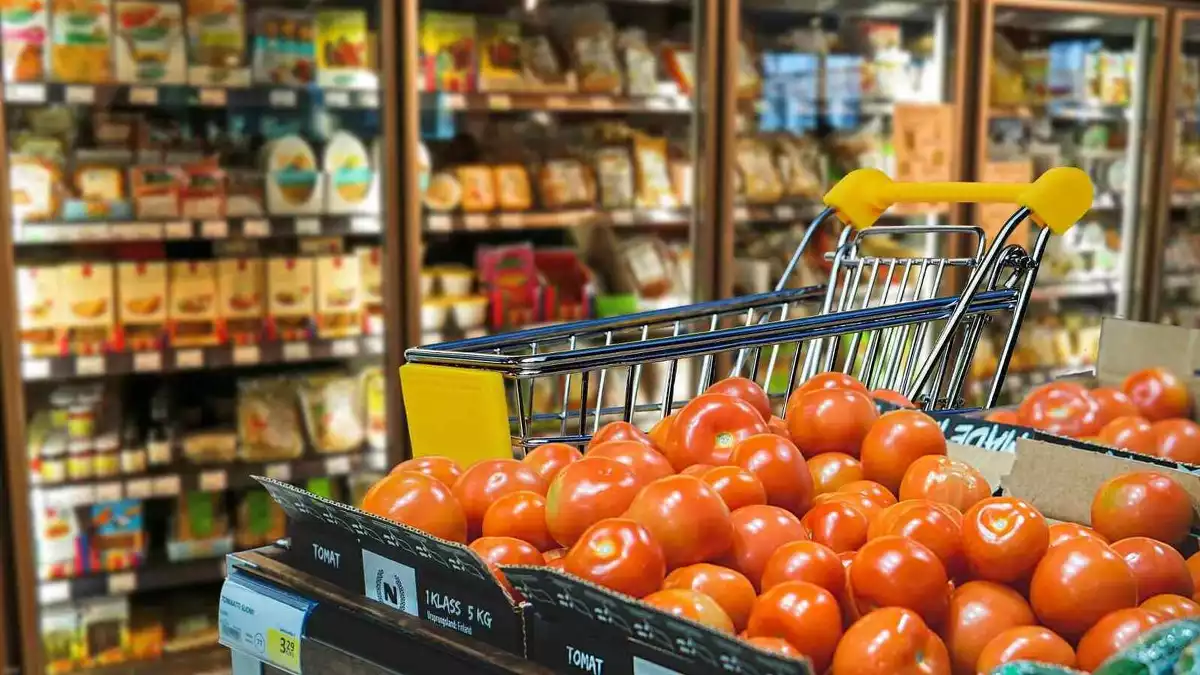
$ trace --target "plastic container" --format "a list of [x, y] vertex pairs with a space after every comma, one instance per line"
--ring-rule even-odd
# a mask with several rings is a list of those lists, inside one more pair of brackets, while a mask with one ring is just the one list
[[450, 297], [456, 297], [467, 296], [472, 292], [475, 276], [474, 272], [465, 268], [448, 268], [438, 269], [438, 275], [443, 295]]
[[475, 328], [483, 325], [486, 319], [488, 303], [488, 298], [484, 296], [470, 296], [450, 301], [450, 312], [456, 325], [460, 328], [465, 329]]
[[443, 328], [446, 322], [448, 310], [448, 305], [444, 302], [437, 300], [431, 300], [427, 299], [422, 302], [421, 307], [421, 327], [423, 332], [439, 331]]

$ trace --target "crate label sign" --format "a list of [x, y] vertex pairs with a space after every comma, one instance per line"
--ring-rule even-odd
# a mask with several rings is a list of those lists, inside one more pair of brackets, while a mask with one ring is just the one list
[[366, 597], [413, 616], [418, 616], [418, 594], [415, 571], [412, 567], [388, 559], [364, 549], [362, 552], [363, 560], [364, 590]]
[[984, 420], [954, 416], [948, 416], [937, 420], [945, 438], [951, 442], [983, 448], [988, 450], [1004, 452], [1015, 452], [1017, 439], [1032, 437], [1032, 430]]

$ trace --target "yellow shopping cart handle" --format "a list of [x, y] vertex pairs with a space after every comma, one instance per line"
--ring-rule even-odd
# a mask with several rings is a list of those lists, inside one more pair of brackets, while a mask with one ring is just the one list
[[1048, 170], [1032, 183], [908, 182], [894, 182], [883, 172], [873, 169], [860, 169], [850, 172], [826, 193], [823, 203], [837, 211], [840, 218], [859, 229], [868, 228], [892, 205], [898, 203], [1010, 203], [1029, 208], [1035, 221], [1058, 234], [1066, 232], [1090, 209], [1093, 201], [1093, 186], [1085, 171], [1072, 167], [1059, 167]]

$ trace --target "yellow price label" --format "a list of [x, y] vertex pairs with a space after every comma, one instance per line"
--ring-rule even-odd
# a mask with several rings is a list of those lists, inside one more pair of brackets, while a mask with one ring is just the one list
[[268, 631], [266, 650], [267, 656], [271, 664], [297, 674], [301, 672], [300, 667], [299, 641], [297, 637], [291, 634], [271, 627]]

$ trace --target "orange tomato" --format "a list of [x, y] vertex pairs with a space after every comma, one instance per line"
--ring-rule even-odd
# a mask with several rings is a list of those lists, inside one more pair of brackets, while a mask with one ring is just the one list
[[803, 658], [803, 654], [797, 649], [782, 638], [770, 637], [746, 637], [745, 641], [755, 647], [769, 652], [796, 659]]
[[849, 570], [849, 583], [860, 612], [866, 613], [880, 607], [903, 607], [916, 612], [928, 625], [940, 625], [945, 616], [948, 605], [950, 587], [945, 568], [933, 552], [913, 539], [889, 535], [870, 540], [855, 554]]
[[771, 434], [760, 434], [745, 439], [736, 446], [731, 457], [731, 463], [749, 471], [759, 480], [765, 490], [768, 504], [786, 509], [798, 514], [804, 513], [809, 507], [813, 494], [812, 478], [803, 455], [790, 440]]
[[1032, 661], [1040, 663], [1058, 665], [1068, 668], [1074, 668], [1076, 664], [1076, 655], [1072, 647], [1061, 637], [1049, 629], [1039, 626], [1022, 626], [1008, 629], [993, 637], [981, 651], [973, 672], [987, 674], [1003, 664], [1018, 661]]
[[867, 496], [882, 508], [886, 508], [898, 502], [894, 494], [885, 487], [877, 482], [866, 480], [860, 480], [845, 485], [838, 491], [845, 493], [859, 493]]
[[760, 481], [752, 473], [738, 466], [712, 467], [698, 476], [711, 486], [723, 500], [731, 512], [744, 506], [767, 503], [766, 493]]
[[770, 400], [764, 389], [752, 380], [742, 377], [730, 377], [715, 383], [707, 389], [704, 393], [717, 394], [722, 394], [738, 398], [748, 403], [758, 411], [763, 421], [768, 421], [772, 416], [772, 408]]
[[995, 497], [981, 501], [963, 515], [963, 549], [969, 569], [976, 578], [1008, 583], [1028, 578], [1049, 546], [1049, 527], [1041, 513], [1031, 505], [1023, 500], [1007, 497]]
[[836, 389], [847, 389], [857, 391], [865, 395], [869, 395], [869, 390], [854, 377], [840, 372], [826, 372], [817, 374], [793, 390], [789, 398], [789, 407], [797, 397], [812, 391]]
[[847, 501], [838, 500], [828, 502], [812, 507], [801, 520], [810, 540], [825, 545], [837, 553], [858, 550], [867, 539], [867, 534], [870, 523], [868, 516], [861, 508]]
[[860, 458], [865, 478], [881, 484], [894, 494], [898, 492], [902, 479], [909, 466], [918, 458], [927, 455], [946, 455], [946, 442], [938, 423], [923, 412], [912, 410], [897, 410], [881, 415], [864, 439]]
[[880, 400], [905, 408], [915, 408], [916, 406], [909, 399], [899, 392], [891, 389], [878, 388], [880, 389], [875, 389], [870, 392], [871, 397], [876, 400]]
[[808, 468], [813, 480], [815, 494], [835, 492], [845, 485], [862, 479], [862, 470], [859, 461], [848, 454], [833, 452], [816, 455], [807, 460]]
[[946, 646], [916, 613], [900, 607], [886, 607], [872, 612], [853, 624], [845, 633], [836, 650], [830, 675], [878, 675], [884, 673], [895, 675], [951, 675], [951, 666]]
[[671, 413], [654, 424], [647, 433], [656, 448], [661, 451], [665, 450], [669, 436], [670, 430], [676, 418], [676, 413]]
[[1128, 397], [1120, 389], [1113, 387], [1098, 387], [1089, 391], [1089, 396], [1098, 405], [1097, 420], [1100, 425], [1106, 425], [1113, 420], [1122, 417], [1135, 416], [1139, 415], [1139, 410]]
[[624, 516], [639, 523], [648, 530], [662, 548], [668, 569], [715, 559], [729, 551], [734, 535], [729, 510], [719, 495], [704, 481], [692, 476], [673, 475], [657, 480], [644, 487], [633, 500]]
[[1121, 556], [1132, 571], [1137, 582], [1139, 604], [1154, 596], [1164, 594], [1175, 594], [1191, 597], [1196, 590], [1185, 560], [1179, 552], [1163, 543], [1146, 537], [1131, 537], [1114, 542], [1111, 546], [1116, 553]]
[[837, 452], [857, 457], [864, 438], [879, 416], [878, 409], [867, 394], [848, 389], [831, 389], [807, 392], [789, 403], [785, 417], [791, 438], [807, 459], [823, 453]]
[[640, 486], [646, 485], [658, 479], [675, 473], [670, 463], [652, 446], [636, 441], [611, 441], [591, 446], [587, 453], [586, 457], [602, 457], [614, 460], [627, 466], [632, 470]]
[[756, 595], [754, 587], [746, 577], [737, 571], [717, 565], [705, 563], [699, 563], [674, 570], [665, 578], [663, 589], [688, 589], [702, 593], [715, 600], [732, 622], [735, 633], [745, 629]]
[[993, 490], [979, 470], [963, 462], [941, 455], [927, 455], [916, 459], [904, 474], [898, 496], [900, 500], [925, 499], [954, 506], [959, 512], [965, 512], [976, 503], [990, 497]]
[[1116, 418], [1107, 423], [1101, 430], [1098, 436], [1100, 442], [1119, 448], [1143, 454], [1151, 455], [1155, 454], [1157, 444], [1152, 426], [1148, 421], [1139, 416], [1126, 416]]
[[624, 513], [639, 491], [639, 485], [635, 475], [629, 467], [608, 458], [597, 457], [582, 459], [565, 467], [556, 477], [547, 493], [546, 520], [549, 533], [560, 545], [569, 547], [575, 543], [585, 530], [600, 520], [619, 516]]
[[1194, 586], [1198, 590], [1193, 594], [1193, 598], [1200, 602], [1200, 552], [1189, 557], [1186, 561], [1189, 571], [1192, 577]]
[[998, 634], [1010, 628], [1036, 624], [1036, 618], [1028, 602], [1016, 591], [1006, 586], [987, 581], [971, 581], [955, 589], [951, 594], [947, 619], [942, 634], [949, 652], [955, 673], [975, 673], [975, 666], [985, 646]]
[[861, 509], [866, 515], [869, 521], [873, 521], [884, 509], [877, 504], [872, 498], [865, 494], [854, 492], [831, 492], [821, 494], [814, 497], [812, 506], [835, 502], [842, 502], [851, 504]]
[[527, 542], [509, 537], [492, 537], [484, 536], [473, 541], [468, 547], [473, 551], [485, 562], [496, 579], [510, 594], [516, 593], [500, 569], [499, 565], [520, 565], [541, 566], [544, 562], [543, 555]]
[[697, 464], [690, 466], [679, 473], [682, 475], [689, 475], [699, 477], [711, 469], [716, 468], [712, 465], [706, 464]]
[[1193, 519], [1190, 499], [1186, 491], [1166, 473], [1146, 471], [1123, 474], [1107, 480], [1096, 492], [1091, 507], [1091, 526], [1111, 541], [1134, 536], [1145, 536], [1173, 545], [1180, 545], [1188, 534]]
[[604, 425], [593, 435], [587, 446], [587, 450], [604, 443], [615, 441], [634, 441], [653, 446], [653, 442], [647, 434], [630, 422], [620, 421], [614, 421]]
[[424, 474], [411, 471], [394, 471], [373, 485], [364, 497], [361, 507], [363, 511], [404, 524], [440, 538], [460, 543], [467, 543], [467, 521], [462, 508], [449, 489], [441, 482]]
[[609, 589], [635, 597], [643, 597], [661, 588], [666, 574], [666, 567], [662, 549], [646, 529], [630, 519], [609, 518], [597, 522], [586, 530], [564, 558], [564, 571]]
[[1036, 615], [1042, 624], [1068, 639], [1078, 638], [1103, 617], [1116, 610], [1136, 606], [1137, 596], [1136, 578], [1120, 556], [1107, 545], [1097, 540], [1085, 537], [1067, 540], [1048, 550], [1035, 569], [1030, 585], [1028, 597]]
[[1086, 388], [1077, 383], [1057, 381], [1039, 386], [1027, 395], [1018, 408], [1018, 415], [1023, 425], [1065, 436], [1075, 437], [1094, 436], [1102, 426], [1098, 419], [1098, 404], [1090, 398]]
[[1181, 378], [1165, 368], [1147, 368], [1130, 374], [1124, 381], [1121, 388], [1139, 410], [1141, 415], [1152, 422], [1165, 419], [1189, 417], [1192, 405], [1187, 386]]
[[1151, 597], [1142, 602], [1139, 607], [1158, 615], [1165, 621], [1184, 618], [1200, 617], [1200, 604], [1189, 597], [1171, 594], [1164, 594]]
[[734, 625], [731, 619], [714, 599], [704, 593], [684, 588], [674, 588], [656, 591], [644, 597], [643, 602], [665, 613], [691, 620], [721, 632], [734, 633]]
[[679, 411], [669, 433], [665, 455], [677, 472], [695, 464], [725, 465], [729, 463], [735, 446], [744, 439], [754, 435], [767, 433], [767, 426], [753, 406], [740, 399], [720, 394], [704, 394], [692, 400]]
[[845, 568], [837, 553], [826, 546], [812, 541], [801, 540], [787, 543], [775, 550], [768, 559], [762, 574], [761, 584], [764, 591], [786, 581], [804, 581], [815, 584], [838, 596], [843, 592], [846, 583]]
[[1108, 540], [1091, 528], [1073, 523], [1065, 522], [1052, 523], [1049, 527], [1049, 546], [1052, 547], [1067, 540], [1079, 538], [1092, 538], [1105, 544], [1109, 544]]
[[816, 672], [823, 672], [829, 665], [842, 634], [842, 619], [837, 600], [829, 591], [817, 585], [801, 581], [787, 581], [764, 591], [754, 604], [746, 630], [748, 637], [778, 637], [784, 639], [811, 659]]
[[415, 471], [440, 481], [448, 488], [452, 488], [454, 484], [462, 473], [461, 467], [455, 460], [440, 456], [426, 456], [428, 457], [413, 458], [400, 463], [393, 468], [391, 472], [408, 471]]
[[778, 416], [772, 415], [767, 422], [769, 434], [771, 433], [790, 439], [790, 433], [789, 433], [786, 421]]
[[514, 459], [496, 459], [477, 462], [466, 470], [454, 484], [452, 491], [462, 507], [468, 523], [468, 535], [473, 539], [481, 531], [482, 521], [488, 507], [501, 496], [517, 491], [531, 491], [541, 494], [547, 494], [547, 483], [533, 468]]
[[1154, 422], [1151, 427], [1155, 443], [1151, 454], [1174, 461], [1191, 464], [1200, 464], [1200, 426], [1191, 420], [1183, 419], [1170, 419]]
[[985, 416], [985, 420], [998, 423], [1012, 425], [1019, 425], [1022, 423], [1019, 415], [1017, 411], [1009, 409], [994, 410]]
[[885, 510], [871, 522], [868, 532], [868, 539], [874, 539], [885, 536], [900, 536], [909, 538], [921, 544], [933, 552], [942, 563], [948, 576], [959, 577], [966, 567], [962, 541], [962, 516], [950, 507], [926, 500], [914, 500], [899, 503]]
[[507, 494], [496, 500], [486, 511], [482, 526], [483, 537], [508, 537], [518, 539], [529, 543], [540, 551], [545, 551], [559, 547], [548, 531], [546, 524], [546, 498], [534, 492], [522, 491]]
[[1147, 610], [1135, 607], [1118, 610], [1106, 615], [1083, 635], [1078, 644], [1077, 651], [1078, 668], [1091, 673], [1111, 656], [1134, 642], [1140, 635], [1162, 622], [1160, 616]]
[[733, 529], [733, 542], [728, 558], [728, 566], [739, 571], [747, 577], [756, 588], [761, 588], [762, 575], [768, 559], [775, 550], [789, 542], [807, 539], [804, 527], [795, 515], [779, 507], [762, 505], [742, 507], [731, 514]]
[[582, 458], [582, 454], [576, 447], [562, 443], [550, 443], [538, 447], [526, 454], [522, 462], [529, 466], [549, 484], [558, 474], [566, 466]]

